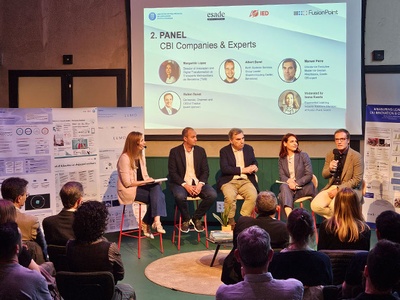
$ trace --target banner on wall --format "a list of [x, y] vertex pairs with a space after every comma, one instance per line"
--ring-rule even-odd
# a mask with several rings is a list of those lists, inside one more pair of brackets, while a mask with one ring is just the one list
[[400, 213], [400, 112], [400, 106], [382, 105], [368, 105], [366, 109], [365, 141], [364, 158], [364, 179], [367, 185], [367, 191], [364, 197], [363, 214], [367, 222], [375, 223], [375, 219], [382, 211], [389, 210], [394, 210]]
[[[30, 194], [22, 211], [37, 216], [41, 222], [46, 217], [57, 213], [63, 208], [59, 194], [61, 188], [67, 181], [78, 181], [82, 183], [85, 192], [84, 200], [92, 200], [103, 201], [109, 209], [110, 215], [107, 231], [118, 231], [122, 210], [119, 206], [116, 188], [117, 174], [116, 165], [123, 148], [126, 136], [132, 131], [138, 131], [143, 132], [143, 109], [136, 107], [106, 108], [88, 107], [90, 108], [46, 108], [32, 109], [10, 108], [0, 109], [0, 182], [9, 177], [21, 177], [28, 180], [28, 190]], [[138, 226], [133, 211], [129, 206], [128, 214], [124, 228], [134, 228]]]

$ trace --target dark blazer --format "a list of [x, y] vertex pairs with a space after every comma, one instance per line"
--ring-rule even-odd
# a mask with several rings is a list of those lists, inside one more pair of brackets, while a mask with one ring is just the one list
[[74, 219], [74, 212], [63, 209], [57, 215], [46, 217], [43, 221], [43, 228], [47, 244], [65, 246], [68, 240], [75, 238], [72, 226]]
[[[185, 152], [183, 144], [179, 145], [180, 146], [175, 147], [170, 150], [168, 162], [169, 182], [171, 184], [175, 184], [180, 185], [184, 183], [184, 179], [186, 171], [186, 161]], [[195, 174], [197, 178], [201, 182], [207, 184], [209, 175], [209, 169], [206, 152], [202, 147], [198, 146], [194, 146], [193, 151], [194, 164]]]
[[[303, 186], [308, 183], [312, 181], [313, 172], [312, 168], [311, 161], [307, 153], [303, 152], [295, 153], [294, 158], [294, 164], [296, 179], [296, 181], [299, 186]], [[283, 158], [279, 158], [278, 165], [279, 163], [279, 170], [280, 180], [286, 182], [290, 177], [288, 162], [287, 155]]]
[[[169, 115], [169, 114], [165, 106], [160, 110], [164, 113], [164, 114]], [[171, 115], [176, 114], [178, 110], [174, 108], [171, 108], [172, 113], [171, 114]]]
[[221, 277], [221, 281], [227, 284], [233, 284], [243, 280], [240, 270], [241, 266], [234, 256], [235, 249], [237, 249], [237, 237], [242, 231], [254, 225], [257, 225], [267, 231], [270, 236], [271, 247], [279, 250], [286, 247], [289, 241], [289, 234], [285, 223], [260, 213], [256, 218], [245, 216], [241, 216], [235, 226], [234, 230], [233, 247], [231, 251], [225, 259], [223, 265]]
[[[234, 175], [240, 175], [240, 167], [236, 167], [236, 160], [232, 148], [231, 143], [220, 150], [220, 162], [221, 176], [218, 178], [217, 187], [219, 191], [223, 184], [227, 183], [233, 179]], [[250, 165], [258, 165], [257, 161], [254, 154], [254, 149], [249, 145], [245, 144], [243, 150], [245, 166], [246, 167]], [[258, 192], [259, 191], [258, 184], [256, 180], [255, 174], [247, 174], [248, 178], [253, 184]]]

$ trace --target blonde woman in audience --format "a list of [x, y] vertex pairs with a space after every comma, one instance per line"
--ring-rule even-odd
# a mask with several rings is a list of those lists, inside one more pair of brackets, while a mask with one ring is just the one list
[[360, 201], [355, 191], [350, 188], [344, 188], [339, 190], [335, 199], [333, 215], [331, 218], [324, 220], [319, 229], [318, 250], [327, 249], [333, 250], [336, 249], [341, 249], [364, 250], [369, 251], [370, 247], [370, 242], [371, 232], [369, 227], [363, 219]]

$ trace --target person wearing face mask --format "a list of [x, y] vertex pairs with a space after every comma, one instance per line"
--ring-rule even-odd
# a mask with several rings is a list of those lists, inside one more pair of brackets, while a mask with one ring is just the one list
[[161, 223], [160, 216], [167, 216], [166, 209], [165, 196], [162, 191], [160, 183], [155, 183], [153, 178], [148, 175], [144, 151], [146, 143], [142, 133], [134, 131], [129, 133], [126, 139], [123, 151], [117, 163], [118, 179], [117, 183], [118, 197], [119, 202], [124, 205], [131, 204], [136, 200], [142, 202], [147, 203], [147, 210], [142, 223], [142, 229], [145, 236], [154, 239], [151, 228], [164, 235], [165, 231]]
[[362, 198], [362, 185], [364, 165], [362, 157], [360, 153], [350, 148], [350, 133], [345, 129], [337, 129], [334, 134], [334, 139], [336, 146], [334, 150], [327, 153], [322, 173], [324, 178], [329, 180], [327, 184], [317, 196], [313, 200], [311, 203], [311, 209], [316, 213], [328, 219], [333, 216], [335, 198], [338, 191], [343, 188], [346, 187], [353, 189], [356, 193], [360, 202]]
[[300, 150], [297, 136], [291, 133], [288, 133], [282, 137], [278, 163], [279, 167], [279, 173], [280, 181], [287, 184], [281, 184], [278, 198], [288, 217], [293, 209], [293, 205], [295, 200], [305, 196], [315, 196], [317, 192], [312, 182], [313, 172], [311, 161], [307, 153]]

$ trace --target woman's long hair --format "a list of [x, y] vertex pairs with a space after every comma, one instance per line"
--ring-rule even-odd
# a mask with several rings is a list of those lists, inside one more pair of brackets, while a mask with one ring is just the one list
[[336, 234], [341, 242], [355, 242], [360, 238], [360, 234], [370, 227], [365, 223], [362, 213], [361, 208], [358, 196], [352, 189], [347, 187], [340, 190], [337, 194], [335, 198], [334, 209], [333, 216], [327, 220], [327, 231]]
[[302, 152], [301, 151], [301, 149], [299, 147], [299, 143], [298, 139], [296, 135], [292, 133], [286, 133], [288, 134], [284, 135], [281, 141], [279, 156], [281, 158], [283, 158], [287, 156], [288, 154], [287, 148], [284, 145], [284, 143], [287, 143], [289, 138], [292, 136], [297, 140], [298, 147], [295, 152], [296, 153]]
[[128, 135], [126, 139], [124, 147], [122, 153], [126, 153], [130, 159], [130, 163], [133, 169], [134, 169], [138, 166], [136, 166], [135, 160], [140, 159], [142, 155], [142, 151], [138, 148], [141, 139], [143, 135], [141, 132], [133, 131], [128, 134]]
[[14, 202], [12, 202], [8, 200], [0, 199], [0, 224], [2, 224], [8, 222], [15, 222], [16, 220], [16, 209], [13, 203]]

